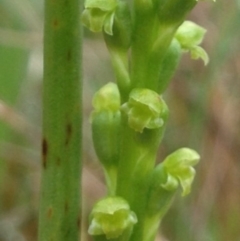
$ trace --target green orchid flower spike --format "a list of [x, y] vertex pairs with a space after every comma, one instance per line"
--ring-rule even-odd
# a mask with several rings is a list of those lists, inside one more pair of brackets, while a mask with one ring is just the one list
[[201, 47], [199, 45], [202, 41], [206, 32], [206, 30], [200, 26], [190, 21], [185, 21], [178, 29], [175, 35], [175, 37], [179, 42], [184, 52], [185, 51], [190, 51], [190, 52], [192, 59], [196, 59], [201, 58], [206, 66], [209, 62], [209, 58], [205, 50]]
[[85, 3], [85, 9], [82, 14], [82, 23], [93, 32], [101, 32], [103, 29], [107, 34], [112, 35], [113, 33], [112, 31], [114, 20], [115, 11], [117, 6], [117, 1], [115, 0], [87, 0]]
[[168, 156], [164, 161], [163, 163], [163, 167], [165, 171], [167, 174], [167, 181], [161, 185], [163, 188], [169, 191], [175, 190], [178, 186], [178, 183], [180, 183], [182, 187], [183, 191], [182, 192], [182, 196], [189, 194], [191, 189], [191, 185], [194, 179], [195, 173], [195, 169], [192, 167], [194, 166], [198, 163], [200, 158], [199, 154], [195, 151], [191, 149], [187, 148], [181, 148]]
[[[137, 218], [135, 214], [131, 209], [127, 201], [120, 197], [108, 197], [99, 201], [94, 207], [90, 215], [91, 222], [88, 231], [89, 234], [94, 236], [99, 235], [105, 235], [107, 239], [114, 239], [118, 238], [122, 235], [130, 235], [133, 225], [137, 223]], [[128, 239], [123, 239], [126, 240]]]
[[122, 106], [121, 110], [128, 116], [128, 123], [131, 128], [138, 132], [142, 133], [144, 128], [152, 129], [156, 129], [162, 127], [168, 114], [168, 109], [166, 104], [162, 98], [155, 92], [149, 89], [136, 88], [132, 90], [129, 97], [129, 101]]
[[183, 197], [190, 193], [195, 174], [194, 166], [198, 163], [200, 156], [194, 150], [187, 148], [182, 148], [167, 156], [161, 164], [155, 165], [158, 154], [158, 150], [165, 132], [169, 112], [168, 107], [162, 97], [174, 74], [184, 52], [189, 52], [193, 59], [202, 59], [205, 65], [210, 61], [204, 49], [200, 46], [206, 33], [204, 28], [190, 21], [185, 21], [187, 14], [202, 0], [148, 0], [144, 1], [98, 0], [86, 0], [85, 9], [82, 14], [82, 23], [93, 32], [101, 32], [110, 56], [116, 83], [109, 83], [104, 86], [94, 95], [92, 104], [94, 108], [91, 114], [92, 137], [96, 153], [103, 169], [107, 186], [107, 197], [97, 202], [90, 215], [90, 225], [88, 231], [95, 241], [151, 241], [155, 240], [161, 222], [180, 190]]
[[[167, 105], [162, 97], [173, 76], [183, 53], [188, 51], [193, 59], [202, 59], [206, 66], [209, 60], [207, 53], [200, 46], [206, 33], [205, 29], [190, 21], [185, 21], [186, 17], [197, 4], [199, 0], [85, 0], [84, 9], [81, 16], [82, 23], [91, 31], [101, 33], [109, 54], [116, 84], [111, 82], [99, 89], [93, 97], [93, 110], [90, 117], [93, 145], [105, 177], [107, 196], [95, 204], [90, 215], [90, 225], [88, 231], [94, 241], [155, 241], [162, 220], [172, 204], [175, 196], [182, 190], [182, 196], [189, 194], [195, 175], [194, 167], [200, 158], [197, 152], [188, 148], [182, 148], [167, 156], [164, 161], [156, 165], [160, 145], [165, 133], [169, 112]], [[45, 0], [44, 61], [44, 72], [42, 162], [43, 177], [39, 227], [39, 241], [79, 241], [79, 194], [79, 172], [81, 168], [80, 158], [82, 129], [79, 125], [83, 114], [79, 100], [81, 88], [79, 78], [81, 74], [80, 67], [80, 17], [81, 1], [75, 0], [63, 1]]]

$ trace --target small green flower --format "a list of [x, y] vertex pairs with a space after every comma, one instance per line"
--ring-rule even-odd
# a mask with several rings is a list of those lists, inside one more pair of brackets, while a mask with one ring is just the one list
[[114, 20], [115, 11], [117, 6], [117, 1], [115, 0], [86, 0], [85, 5], [85, 9], [82, 14], [82, 21], [84, 25], [92, 31], [95, 32], [99, 32], [103, 30], [108, 34], [111, 35], [114, 33], [112, 31]]
[[92, 103], [95, 110], [94, 109], [93, 116], [95, 112], [108, 111], [114, 112], [119, 110], [120, 108], [120, 94], [117, 86], [115, 83], [109, 82], [109, 83], [105, 85], [96, 92], [93, 98], [93, 99]]
[[185, 21], [178, 29], [175, 35], [175, 38], [180, 42], [181, 46], [184, 51], [190, 51], [191, 56], [194, 60], [195, 59], [201, 58], [204, 62], [205, 66], [209, 61], [209, 58], [206, 52], [202, 47], [198, 46], [202, 41], [206, 32], [206, 30], [200, 26], [190, 21]]
[[130, 210], [130, 207], [127, 201], [120, 197], [108, 197], [99, 201], [94, 207], [92, 211], [90, 216], [91, 222], [88, 232], [91, 235], [106, 235], [106, 239], [113, 239], [117, 238], [121, 235], [127, 230], [132, 229], [133, 225], [137, 223], [137, 218], [134, 212]]
[[198, 153], [195, 151], [191, 149], [187, 148], [181, 148], [168, 156], [164, 161], [163, 163], [164, 169], [167, 174], [167, 179], [166, 183], [162, 184], [161, 186], [165, 189], [169, 191], [174, 190], [178, 187], [178, 183], [180, 183], [183, 189], [182, 194], [184, 196], [190, 193], [191, 187], [195, 174], [195, 170], [192, 166], [196, 165], [199, 161], [200, 157]]
[[122, 106], [122, 111], [128, 115], [128, 120], [129, 126], [138, 132], [142, 132], [144, 128], [153, 129], [159, 128], [163, 126], [166, 117], [168, 113], [168, 109], [165, 103], [161, 97], [155, 92], [149, 89], [136, 88], [132, 90], [129, 97], [129, 101]]

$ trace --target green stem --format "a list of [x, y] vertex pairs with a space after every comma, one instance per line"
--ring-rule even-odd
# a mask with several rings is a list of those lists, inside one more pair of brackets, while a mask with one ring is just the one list
[[132, 39], [131, 58], [131, 82], [132, 88], [146, 88], [145, 83], [151, 81], [148, 76], [151, 71], [149, 68], [149, 60], [151, 53], [152, 46], [154, 41], [157, 37], [157, 33], [156, 28], [157, 19], [153, 9], [149, 5], [148, 9], [143, 10], [137, 5], [138, 3], [136, 2], [136, 9], [134, 21], [134, 26]]
[[184, 2], [181, 0], [163, 1], [157, 4], [151, 1], [135, 0], [134, 4], [135, 12], [132, 46], [132, 52], [131, 59], [132, 63], [131, 74], [132, 87], [148, 88], [154, 90], [158, 89], [158, 84], [160, 73], [161, 62], [165, 56], [171, 42], [177, 29], [184, 20], [188, 12], [196, 5], [197, 1], [195, 0], [187, 0]]
[[119, 165], [118, 170], [117, 195], [122, 197], [126, 199], [129, 203], [131, 208], [136, 214], [138, 218], [138, 223], [134, 227], [132, 235], [130, 239], [132, 241], [143, 241], [143, 233], [144, 221], [147, 199], [148, 179], [149, 175], [153, 168], [155, 163], [157, 151], [161, 140], [163, 135], [164, 127], [156, 130], [144, 130], [143, 133], [138, 133], [131, 129], [123, 118], [122, 142]]
[[190, 11], [196, 5], [198, 1], [194, 0], [183, 0], [185, 1], [179, 0], [172, 0], [170, 1], [165, 1], [165, 3], [160, 5], [159, 6], [158, 17], [160, 22], [169, 25], [169, 24], [174, 25], [175, 25], [180, 22], [180, 23], [183, 22], [186, 17], [186, 16]]
[[[143, 229], [143, 240], [146, 241], [154, 241], [156, 237], [159, 227], [164, 216], [171, 206], [173, 201], [173, 197], [175, 193], [171, 195], [169, 195], [168, 199], [165, 199], [166, 201], [165, 205], [162, 210], [158, 210], [155, 214], [150, 214], [146, 211], [145, 213]], [[161, 197], [159, 197], [159, 199], [155, 201], [157, 202], [161, 202]]]
[[80, 189], [81, 159], [81, 101], [80, 64], [81, 30], [79, 18], [80, 14], [80, 0], [64, 1], [66, 0], [45, 0], [45, 19], [44, 42], [44, 71], [43, 94], [43, 130], [42, 153], [42, 172], [41, 195], [39, 225], [39, 241], [75, 241], [79, 240], [80, 213], [79, 206], [80, 200], [79, 193]]
[[127, 51], [123, 50], [113, 49], [115, 48], [108, 47], [111, 57], [112, 63], [116, 78], [119, 89], [121, 96], [121, 103], [123, 103], [127, 101], [129, 95], [130, 89], [130, 79], [128, 65], [128, 58]]

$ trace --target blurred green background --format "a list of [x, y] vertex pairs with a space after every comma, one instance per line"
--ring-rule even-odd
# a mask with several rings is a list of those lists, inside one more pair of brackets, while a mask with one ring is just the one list
[[[227, 1], [217, 0], [216, 4], [208, 1], [200, 2], [188, 17], [208, 30], [203, 45], [210, 57], [210, 63], [204, 68], [202, 61], [193, 61], [185, 54], [171, 84], [165, 94], [171, 113], [165, 137], [159, 151], [159, 162], [168, 154], [178, 148], [185, 146], [196, 149], [201, 155], [201, 161], [197, 167], [197, 174], [191, 194], [185, 198], [177, 198], [162, 224], [157, 241], [240, 241], [240, 235], [240, 76], [240, 0]], [[39, 198], [40, 175], [41, 104], [42, 84], [42, 54], [43, 2], [38, 0], [0, 0], [0, 241], [30, 241], [37, 240], [37, 222]], [[87, 225], [87, 216], [94, 202], [105, 194], [103, 175], [92, 146], [89, 118], [91, 110], [91, 99], [94, 92], [105, 83], [114, 80], [108, 53], [102, 39], [101, 35], [93, 35], [86, 31], [83, 48], [83, 59], [84, 79], [83, 90], [84, 108], [83, 138], [84, 142], [83, 199], [83, 240], [90, 240], [86, 233]]]

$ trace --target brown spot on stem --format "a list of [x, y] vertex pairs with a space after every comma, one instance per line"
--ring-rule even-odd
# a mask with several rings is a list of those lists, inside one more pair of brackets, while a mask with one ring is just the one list
[[54, 19], [52, 23], [52, 25], [56, 30], [59, 26], [59, 20], [58, 19]]
[[47, 166], [47, 162], [48, 148], [48, 144], [46, 139], [44, 138], [42, 142], [42, 164], [44, 168], [44, 170]]
[[67, 213], [69, 209], [69, 206], [68, 201], [66, 201], [64, 207], [64, 211]]
[[77, 227], [80, 228], [81, 228], [81, 220], [80, 216], [78, 216], [77, 221]]
[[68, 145], [69, 144], [72, 133], [72, 128], [71, 124], [68, 123], [66, 127], [66, 139], [65, 144]]
[[60, 166], [61, 162], [61, 159], [58, 157], [56, 161], [57, 166]]
[[69, 49], [67, 53], [67, 60], [70, 61], [71, 61], [72, 57], [72, 51]]
[[53, 214], [53, 210], [52, 207], [49, 207], [47, 212], [47, 216], [49, 219], [52, 218]]

